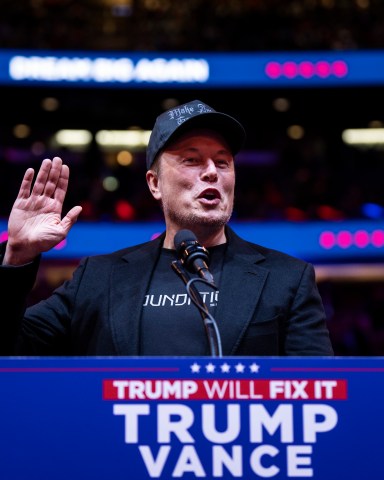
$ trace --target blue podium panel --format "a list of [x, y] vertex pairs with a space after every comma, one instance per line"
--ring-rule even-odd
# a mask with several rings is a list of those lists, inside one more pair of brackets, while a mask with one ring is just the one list
[[0, 359], [1, 391], [0, 428], [0, 479], [5, 480], [110, 480], [141, 480], [153, 478], [258, 479], [266, 478], [279, 479], [311, 478], [322, 480], [350, 479], [382, 480], [384, 473], [383, 462], [384, 402], [384, 358], [298, 358], [236, 357], [214, 358], [205, 357], [75, 358], [4, 358]]

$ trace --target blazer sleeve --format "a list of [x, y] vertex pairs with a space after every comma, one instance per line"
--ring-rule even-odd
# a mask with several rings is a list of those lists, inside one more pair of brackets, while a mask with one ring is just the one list
[[[84, 259], [74, 273], [73, 279], [67, 281], [48, 298], [27, 309], [27, 297], [34, 285], [40, 261], [38, 257], [34, 262], [18, 267], [0, 265], [1, 318], [0, 341], [0, 355], [67, 355], [69, 351], [69, 345], [71, 313], [73, 309], [79, 284], [83, 270]], [[4, 248], [0, 252], [0, 260], [2, 259], [1, 252]]]
[[27, 297], [34, 285], [40, 261], [40, 257], [36, 258], [35, 261], [22, 266], [14, 266], [2, 265], [6, 243], [0, 244], [0, 303], [1, 307], [0, 314], [0, 355], [11, 355], [15, 354], [15, 345], [21, 323], [26, 307]]
[[314, 267], [310, 264], [306, 264], [301, 277], [295, 296], [293, 297], [289, 315], [286, 321], [285, 327], [284, 344], [284, 355], [317, 356], [331, 356], [334, 354], [329, 335], [329, 333], [326, 323], [326, 317], [323, 305], [315, 279]]

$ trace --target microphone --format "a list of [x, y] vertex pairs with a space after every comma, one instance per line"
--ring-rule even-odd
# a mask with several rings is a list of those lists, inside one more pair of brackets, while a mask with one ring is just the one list
[[174, 238], [174, 243], [178, 257], [184, 266], [192, 273], [196, 273], [203, 279], [209, 282], [210, 284], [215, 285], [213, 277], [208, 268], [209, 260], [209, 253], [207, 249], [201, 245], [199, 243], [196, 236], [192, 231], [184, 229], [177, 232]]

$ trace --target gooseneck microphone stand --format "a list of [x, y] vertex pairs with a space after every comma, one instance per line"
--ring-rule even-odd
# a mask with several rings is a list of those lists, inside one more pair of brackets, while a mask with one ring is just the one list
[[215, 320], [210, 313], [199, 292], [195, 286], [195, 282], [201, 282], [216, 290], [219, 290], [215, 285], [202, 278], [195, 278], [191, 279], [180, 260], [174, 260], [171, 265], [173, 269], [183, 281], [186, 287], [187, 292], [192, 301], [198, 309], [202, 318], [208, 341], [210, 353], [211, 357], [222, 357], [222, 348], [220, 334]]

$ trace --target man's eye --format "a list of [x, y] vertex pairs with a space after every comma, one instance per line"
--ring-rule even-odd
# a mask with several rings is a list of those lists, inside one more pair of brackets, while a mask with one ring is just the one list
[[184, 159], [184, 163], [193, 164], [198, 162], [198, 159], [197, 158], [189, 157], [191, 158], [186, 158]]
[[229, 161], [227, 160], [218, 160], [216, 163], [218, 167], [225, 168], [227, 168], [229, 165]]

